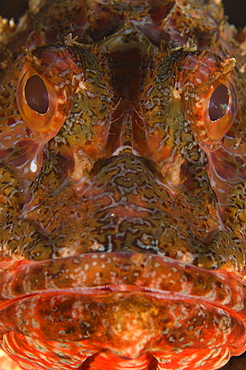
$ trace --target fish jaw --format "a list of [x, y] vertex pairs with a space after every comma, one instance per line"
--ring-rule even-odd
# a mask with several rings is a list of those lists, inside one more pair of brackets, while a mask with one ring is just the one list
[[[10, 273], [7, 265], [2, 264], [1, 319], [1, 329], [7, 343], [11, 343], [11, 339], [21, 343], [23, 339], [35, 342], [64, 344], [69, 347], [79, 344], [95, 355], [107, 352], [112, 356], [131, 361], [151, 353], [152, 358], [175, 352], [179, 361], [188, 353], [191, 360], [190, 351], [202, 351], [204, 357], [212, 351], [218, 352], [223, 351], [237, 356], [243, 352], [246, 344], [245, 307], [245, 289], [239, 280], [226, 271], [210, 271], [163, 256], [119, 252], [121, 253], [91, 254], [56, 259], [39, 262], [16, 262]], [[225, 358], [220, 355], [221, 361]]]

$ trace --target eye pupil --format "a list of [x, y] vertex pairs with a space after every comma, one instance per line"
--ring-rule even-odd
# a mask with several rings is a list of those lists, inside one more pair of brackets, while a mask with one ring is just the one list
[[222, 117], [226, 114], [228, 106], [229, 100], [229, 93], [228, 89], [224, 84], [220, 84], [215, 90], [212, 95], [210, 99], [209, 106], [209, 116], [211, 120], [211, 121], [215, 121]]
[[44, 82], [43, 81], [38, 75], [34, 75], [30, 77], [26, 83], [25, 88], [25, 98], [27, 103], [31, 109], [41, 114], [45, 114], [47, 112], [49, 105], [49, 97], [47, 89]]

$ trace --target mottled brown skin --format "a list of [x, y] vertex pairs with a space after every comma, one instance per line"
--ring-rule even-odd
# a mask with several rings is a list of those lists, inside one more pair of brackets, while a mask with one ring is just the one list
[[[0, 39], [0, 177], [1, 234], [0, 239], [0, 323], [1, 347], [24, 369], [83, 369], [196, 370], [220, 369], [232, 356], [242, 354], [246, 348], [245, 274], [246, 270], [245, 199], [246, 107], [245, 32], [238, 33], [224, 18], [222, 6], [215, 0], [114, 1], [44, 1], [31, 1], [29, 12], [16, 25], [2, 21]], [[36, 110], [36, 100], [28, 98], [26, 83], [33, 74], [43, 81], [50, 97], [48, 109], [41, 113]], [[209, 108], [213, 93], [222, 85], [227, 92], [228, 100], [212, 120]], [[243, 360], [237, 359], [239, 369], [244, 370]]]

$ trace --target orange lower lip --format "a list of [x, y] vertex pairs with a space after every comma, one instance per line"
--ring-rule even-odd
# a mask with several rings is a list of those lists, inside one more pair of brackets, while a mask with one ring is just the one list
[[234, 354], [240, 354], [245, 346], [246, 339], [244, 286], [241, 281], [226, 271], [210, 271], [163, 256], [135, 253], [97, 253], [37, 262], [24, 261], [10, 262], [2, 266], [1, 278], [0, 329], [1, 333], [14, 332], [41, 340], [71, 343], [78, 340], [95, 351], [110, 350], [116, 355], [125, 358], [136, 358], [147, 352], [162, 351], [166, 348], [191, 349], [220, 348], [224, 346], [231, 347]]

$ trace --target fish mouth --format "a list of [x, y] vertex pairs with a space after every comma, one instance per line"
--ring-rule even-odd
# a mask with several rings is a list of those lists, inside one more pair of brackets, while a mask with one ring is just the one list
[[135, 253], [120, 252], [110, 253], [87, 254], [36, 262], [13, 261], [1, 266], [1, 276], [0, 331], [5, 332], [14, 331], [37, 338], [64, 342], [81, 341], [92, 343], [94, 347], [110, 349], [116, 354], [123, 357], [132, 358], [139, 356], [147, 350], [151, 351], [168, 346], [179, 348], [205, 348], [209, 345], [217, 347], [226, 345], [234, 348], [234, 353], [242, 353], [246, 340], [245, 311], [245, 288], [240, 280], [226, 271], [208, 270], [163, 256]]

